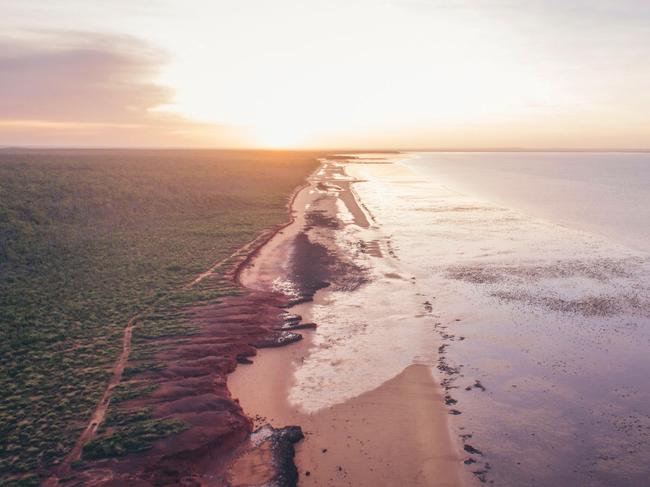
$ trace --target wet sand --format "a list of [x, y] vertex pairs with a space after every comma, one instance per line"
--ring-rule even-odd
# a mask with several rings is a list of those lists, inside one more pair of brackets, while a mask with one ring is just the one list
[[[319, 346], [315, 343], [319, 329], [302, 331], [304, 340], [288, 347], [260, 350], [252, 365], [240, 366], [228, 378], [228, 388], [257, 427], [268, 423], [275, 427], [300, 425], [306, 438], [297, 445], [295, 462], [298, 468], [300, 485], [407, 485], [411, 486], [462, 485], [461, 461], [464, 456], [451, 438], [443, 390], [434, 380], [429, 361], [407, 364], [397, 375], [376, 385], [372, 380], [357, 385], [361, 393], [321, 408], [307, 408], [291, 395], [296, 372], [309, 354]], [[353, 293], [369, 279], [368, 272], [345, 260], [340, 247], [346, 243], [333, 237], [334, 231], [348, 226], [369, 231], [369, 242], [361, 242], [362, 251], [373, 259], [382, 259], [389, 249], [372, 238], [372, 217], [362, 208], [351, 188], [353, 183], [338, 162], [328, 161], [310, 178], [309, 185], [296, 196], [292, 209], [294, 221], [263, 247], [239, 277], [241, 283], [252, 289], [281, 291], [298, 301], [307, 294], [313, 296], [313, 301], [296, 304], [288, 311], [301, 315], [304, 323], [312, 322], [314, 306], [325, 306], [340, 293]], [[251, 483], [264, 460], [262, 454], [257, 461], [240, 462], [229, 478], [233, 486]], [[297, 243], [306, 235], [311, 245], [328, 252], [320, 261], [304, 263]], [[297, 268], [296, 262], [302, 262], [304, 268]], [[305, 280], [312, 286], [305, 290]]]
[[253, 416], [258, 426], [268, 422], [274, 426], [297, 424], [301, 426], [306, 437], [296, 448], [296, 463], [300, 476], [300, 485], [312, 486], [341, 485], [382, 485], [445, 486], [460, 485], [458, 470], [460, 453], [454, 451], [449, 434], [446, 411], [442, 408], [443, 398], [426, 365], [410, 365], [399, 375], [375, 389], [343, 403], [312, 414], [305, 414], [287, 401], [292, 368], [309, 346], [306, 341], [288, 349], [263, 350], [256, 359], [256, 365], [246, 372], [242, 366], [229, 378], [229, 387], [246, 413]]

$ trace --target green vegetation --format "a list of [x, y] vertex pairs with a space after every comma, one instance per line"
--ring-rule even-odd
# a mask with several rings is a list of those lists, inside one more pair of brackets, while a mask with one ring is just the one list
[[123, 412], [118, 410], [111, 410], [111, 413], [107, 415], [103, 423], [100, 428], [104, 432], [108, 427], [122, 426], [129, 425], [133, 423], [152, 419], [153, 412], [152, 408], [143, 408], [135, 410], [127, 411]]
[[72, 446], [110, 379], [110, 370], [121, 349], [121, 334], [131, 316], [142, 314], [134, 330], [131, 360], [125, 372], [125, 383], [115, 388], [109, 417], [103, 426], [112, 430], [98, 438], [83, 451], [86, 458], [146, 450], [154, 439], [181, 430], [178, 423], [142, 417], [107, 421], [121, 413], [113, 410], [119, 403], [151, 393], [156, 387], [141, 380], [139, 375], [166, 366], [156, 362], [150, 340], [170, 336], [181, 338], [195, 332], [181, 313], [184, 305], [238, 292], [227, 282], [178, 291], [193, 277], [256, 236], [264, 228], [286, 220], [286, 196], [316, 165], [314, 154], [298, 153], [220, 151], [0, 151], [0, 389], [0, 480], [58, 463]]
[[94, 459], [121, 456], [131, 453], [143, 451], [149, 449], [154, 441], [172, 434], [178, 433], [187, 428], [181, 421], [164, 419], [162, 420], [151, 420], [139, 422], [137, 424], [122, 429], [118, 432], [97, 437], [86, 445], [83, 450], [83, 455], [84, 459]]
[[129, 453], [147, 450], [156, 439], [183, 431], [182, 423], [166, 418], [154, 419], [152, 407], [135, 409], [131, 406], [122, 407], [124, 402], [133, 399], [141, 399], [156, 390], [156, 385], [147, 383], [142, 380], [142, 374], [164, 370], [165, 364], [154, 360], [157, 353], [176, 346], [183, 338], [196, 332], [195, 328], [186, 316], [185, 309], [188, 304], [200, 306], [203, 301], [213, 303], [220, 298], [241, 292], [232, 283], [217, 274], [206, 278], [190, 288], [184, 286], [169, 292], [145, 313], [139, 317], [133, 330], [131, 354], [120, 383], [114, 390], [106, 417], [98, 429], [98, 435], [83, 450], [82, 455], [83, 461], [108, 457], [122, 456]]
[[41, 479], [38, 475], [32, 474], [28, 474], [18, 479], [14, 479], [3, 482], [2, 485], [4, 487], [38, 487], [41, 483]]
[[151, 393], [156, 390], [157, 386], [154, 384], [147, 384], [137, 381], [121, 382], [113, 391], [111, 401], [111, 405], [141, 397]]

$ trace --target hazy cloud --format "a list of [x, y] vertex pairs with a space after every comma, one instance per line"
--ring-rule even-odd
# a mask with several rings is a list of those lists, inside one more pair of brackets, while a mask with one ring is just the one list
[[[224, 1], [192, 0], [180, 4], [174, 0], [0, 0], [0, 93], [0, 143], [138, 145], [238, 145], [278, 140], [313, 146], [338, 145], [350, 139], [388, 145], [387, 134], [402, 134], [389, 144], [410, 146], [453, 145], [513, 145], [568, 144], [567, 133], [573, 146], [646, 146], [650, 127], [650, 42], [650, 1], [635, 0], [331, 0]], [[228, 123], [223, 125], [196, 122], [189, 118]], [[95, 34], [77, 33], [82, 28]]]
[[67, 144], [102, 145], [106, 143], [122, 145], [211, 145], [215, 144], [238, 145], [243, 137], [232, 127], [194, 122], [174, 113], [156, 110], [173, 102], [174, 91], [154, 81], [167, 60], [167, 54], [131, 36], [69, 32], [39, 32], [0, 38], [0, 144], [25, 144], [35, 140], [43, 144]]
[[135, 39], [123, 36], [80, 35], [76, 32], [19, 39], [15, 38], [0, 38], [0, 94], [0, 112], [3, 118], [87, 122], [119, 121], [125, 123], [140, 121], [148, 116], [148, 110], [170, 102], [173, 94], [170, 90], [153, 82], [165, 58], [163, 54]]

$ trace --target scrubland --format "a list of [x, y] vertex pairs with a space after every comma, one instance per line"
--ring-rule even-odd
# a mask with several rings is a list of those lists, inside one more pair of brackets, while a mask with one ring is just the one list
[[[147, 340], [165, 335], [183, 337], [193, 331], [176, 311], [184, 303], [238, 292], [229, 282], [202, 294], [201, 287], [183, 291], [183, 286], [216, 261], [227, 256], [268, 227], [286, 220], [287, 195], [317, 166], [315, 153], [266, 151], [44, 150], [6, 150], [0, 151], [0, 390], [0, 480], [26, 484], [38, 482], [37, 473], [57, 464], [71, 448], [104, 390], [121, 347], [122, 332], [132, 315], [143, 315], [132, 339], [134, 364], [124, 371], [125, 382], [116, 388], [112, 405], [152, 391], [150, 386], [137, 380], [139, 373], [166, 365], [148, 361]], [[112, 406], [98, 438], [83, 451], [86, 457], [106, 456], [147, 447], [148, 440], [183, 429], [182, 423], [152, 420], [147, 410], [125, 416]]]

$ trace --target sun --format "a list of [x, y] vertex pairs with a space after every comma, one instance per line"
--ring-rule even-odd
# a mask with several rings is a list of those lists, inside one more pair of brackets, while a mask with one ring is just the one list
[[299, 147], [305, 141], [305, 131], [298, 128], [292, 125], [283, 123], [280, 119], [274, 123], [267, 126], [260, 126], [254, 127], [253, 131], [255, 140], [262, 146], [266, 148], [278, 149]]

